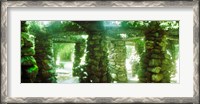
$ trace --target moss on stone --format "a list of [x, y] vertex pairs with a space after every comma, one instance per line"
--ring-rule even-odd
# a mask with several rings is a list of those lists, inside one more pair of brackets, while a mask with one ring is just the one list
[[163, 74], [153, 74], [152, 77], [152, 81], [158, 82], [162, 80], [163, 78]]
[[21, 65], [32, 66], [32, 65], [36, 65], [36, 61], [34, 57], [32, 56], [23, 56], [21, 59]]
[[36, 77], [36, 75], [38, 71], [38, 67], [35, 65], [32, 67], [31, 67], [28, 69], [27, 70], [28, 73], [36, 73], [35, 75]]
[[159, 73], [161, 71], [161, 67], [156, 67], [152, 68], [149, 68], [147, 69], [153, 73]]

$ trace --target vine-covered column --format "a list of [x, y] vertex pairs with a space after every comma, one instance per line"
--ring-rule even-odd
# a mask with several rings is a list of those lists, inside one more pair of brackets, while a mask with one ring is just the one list
[[73, 54], [75, 54], [73, 66], [73, 76], [80, 76], [80, 71], [81, 73], [80, 67], [81, 59], [83, 56], [85, 51], [86, 45], [84, 38], [82, 42], [77, 42], [75, 45], [75, 53]]
[[34, 36], [27, 33], [27, 24], [26, 26], [25, 21], [22, 21], [21, 24], [21, 28], [22, 26], [21, 31], [21, 82], [24, 83], [33, 83], [35, 81], [37, 73], [38, 73], [38, 69], [36, 61], [34, 57], [33, 57], [35, 54], [35, 38]]
[[166, 32], [160, 28], [159, 23], [160, 22], [151, 22], [148, 30], [146, 30], [145, 35], [145, 42], [146, 40], [145, 47], [146, 47], [142, 60], [141, 59], [142, 65], [143, 75], [140, 75], [139, 77], [140, 81], [145, 82], [161, 82], [166, 83], [170, 82], [171, 68], [172, 67], [171, 58], [169, 54], [167, 52], [166, 47], [167, 43], [166, 38]]
[[111, 41], [110, 52], [109, 59], [109, 63], [112, 76], [113, 80], [113, 81], [117, 81], [117, 83], [127, 82], [128, 81], [127, 77], [126, 66], [125, 68], [126, 56], [126, 46], [125, 41], [121, 40], [117, 40], [119, 41]]
[[107, 42], [105, 36], [100, 32], [91, 32], [89, 35], [87, 43], [87, 50], [86, 61], [86, 65], [85, 70], [87, 74], [85, 79], [84, 79], [80, 82], [97, 83], [103, 83], [110, 82], [110, 77], [108, 71], [108, 63]]
[[36, 35], [36, 49], [35, 47], [37, 54], [36, 52], [35, 58], [36, 58], [39, 69], [39, 72], [37, 76], [37, 82], [40, 83], [56, 83], [56, 77], [54, 61], [53, 54], [53, 46], [52, 48], [53, 43], [51, 39], [48, 35], [48, 34], [43, 33]]
[[104, 33], [104, 23], [101, 21], [84, 21], [86, 22], [80, 21], [76, 21], [76, 23], [80, 25], [85, 30], [88, 35], [87, 45], [86, 52], [86, 64], [81, 67], [82, 72], [81, 73], [80, 82], [93, 83], [104, 83], [111, 82], [110, 78], [111, 79], [108, 68], [108, 55], [107, 42], [106, 37]]

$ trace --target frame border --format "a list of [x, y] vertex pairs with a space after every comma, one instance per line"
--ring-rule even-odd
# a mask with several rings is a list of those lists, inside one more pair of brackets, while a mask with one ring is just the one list
[[[2, 1], [1, 4], [1, 57], [0, 55], [1, 61], [1, 102], [2, 104], [11, 103], [199, 103], [199, 48], [199, 0], [196, 0], [192, 1], [136, 1], [82, 1]], [[8, 17], [7, 12], [8, 12], [8, 8], [12, 8], [13, 7], [193, 7], [193, 42], [193, 52], [194, 56], [193, 57], [193, 76], [193, 86], [194, 90], [193, 97], [9, 97], [7, 93], [8, 92], [7, 77], [7, 70], [8, 62], [7, 58], [8, 56], [7, 45], [8, 47], [7, 38], [7, 22]]]

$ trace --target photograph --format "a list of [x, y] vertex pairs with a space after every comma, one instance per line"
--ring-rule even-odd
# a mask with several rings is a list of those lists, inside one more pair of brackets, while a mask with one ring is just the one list
[[71, 83], [142, 83], [179, 83], [179, 20], [128, 20], [113, 20], [83, 21], [53, 20], [27, 20], [25, 21], [21, 21], [21, 83], [58, 83], [62, 84]]

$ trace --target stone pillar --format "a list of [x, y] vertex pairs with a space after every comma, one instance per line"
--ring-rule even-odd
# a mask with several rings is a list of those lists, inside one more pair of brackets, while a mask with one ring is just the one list
[[140, 81], [145, 82], [154, 82], [161, 83], [159, 82], [169, 83], [170, 81], [170, 67], [172, 66], [170, 61], [170, 57], [171, 58], [169, 54], [167, 54], [166, 49], [167, 42], [166, 41], [166, 35], [165, 31], [161, 29], [158, 22], [152, 22], [150, 25], [150, 29], [146, 31], [145, 36], [145, 42], [146, 40], [145, 47], [145, 52], [141, 62], [142, 62], [142, 65], [143, 75], [139, 76]]
[[51, 38], [48, 37], [47, 34], [43, 33], [36, 35], [36, 53], [35, 58], [36, 58], [39, 69], [39, 72], [37, 76], [37, 82], [40, 83], [56, 83], [56, 77], [54, 61], [53, 54], [52, 41]]
[[22, 21], [21, 24], [21, 82], [24, 83], [33, 83], [35, 80], [38, 73], [38, 68], [35, 58], [33, 57], [35, 54], [35, 38], [34, 36], [27, 33], [27, 24], [26, 26], [25, 21]]
[[35, 51], [34, 36], [26, 33], [24, 32], [22, 32], [21, 37], [21, 82], [24, 83], [33, 83], [35, 81], [36, 77], [36, 76], [38, 73], [38, 68], [35, 58], [33, 56], [35, 55]]
[[85, 39], [84, 42], [79, 43], [81, 42], [79, 42], [75, 44], [75, 54], [73, 66], [73, 76], [80, 76], [80, 72], [81, 72], [80, 68], [81, 58], [83, 57], [85, 50], [86, 46]]
[[111, 74], [113, 81], [117, 81], [117, 83], [121, 83], [126, 82], [128, 81], [127, 76], [126, 68], [125, 64], [126, 60], [126, 48], [125, 41], [119, 40], [117, 41], [111, 41], [110, 51], [109, 58], [109, 63]]
[[87, 47], [86, 64], [86, 68], [85, 70], [87, 74], [86, 77], [86, 79], [81, 81], [81, 82], [94, 83], [105, 83], [110, 82], [110, 80], [108, 70], [108, 63], [107, 42], [105, 36], [101, 34], [103, 33], [97, 32], [91, 32], [89, 35], [87, 43]]

